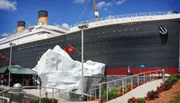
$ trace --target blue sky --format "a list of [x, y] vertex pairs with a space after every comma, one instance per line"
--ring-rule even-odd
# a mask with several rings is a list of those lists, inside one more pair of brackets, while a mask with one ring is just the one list
[[[0, 36], [7, 35], [13, 33], [16, 28], [18, 19], [19, 20], [24, 20], [26, 23], [26, 28], [28, 25], [32, 25], [37, 23], [38, 13], [39, 10], [47, 10], [49, 14], [49, 24], [53, 24], [55, 23], [61, 25], [64, 23], [71, 25], [76, 23], [79, 21], [94, 19], [93, 6], [93, 0], [0, 0]], [[103, 17], [111, 15], [128, 14], [128, 13], [145, 12], [163, 11], [174, 10], [180, 12], [180, 0], [96, 0], [97, 4], [98, 12], [99, 10], [100, 17]], [[81, 18], [80, 16], [86, 6], [86, 8], [84, 12]]]

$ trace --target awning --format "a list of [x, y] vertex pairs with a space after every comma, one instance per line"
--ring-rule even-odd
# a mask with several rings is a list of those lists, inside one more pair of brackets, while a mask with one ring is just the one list
[[12, 65], [10, 68], [10, 72], [13, 74], [32, 74], [34, 75], [39, 74], [37, 72], [29, 68], [25, 68], [21, 66], [17, 65]]
[[0, 73], [4, 73], [7, 69], [7, 66], [5, 67], [0, 68]]

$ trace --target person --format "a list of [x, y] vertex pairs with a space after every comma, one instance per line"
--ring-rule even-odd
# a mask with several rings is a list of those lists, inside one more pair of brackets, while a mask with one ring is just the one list
[[4, 83], [3, 79], [2, 77], [0, 83], [1, 81], [1, 85], [5, 84]]
[[7, 80], [8, 79], [4, 78], [4, 85], [7, 86]]

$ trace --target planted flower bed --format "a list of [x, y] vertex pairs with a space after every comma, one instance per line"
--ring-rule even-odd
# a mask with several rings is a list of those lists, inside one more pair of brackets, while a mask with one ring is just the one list
[[[173, 85], [177, 82], [178, 82], [179, 78], [180, 80], [180, 75], [177, 75], [173, 76], [169, 76], [163, 85], [163, 83], [160, 84], [160, 87], [159, 85], [155, 91], [153, 90], [148, 92], [146, 96], [144, 98], [140, 98], [140, 101], [138, 97], [138, 102], [137, 100], [136, 102], [137, 99], [134, 97], [131, 98], [126, 102], [131, 103], [145, 103], [149, 101], [156, 100], [154, 99], [159, 98], [160, 93], [161, 93], [168, 90], [172, 88]], [[154, 103], [153, 101], [152, 103]]]
[[[123, 95], [123, 90], [124, 92], [124, 94], [132, 90], [131, 87], [131, 83], [129, 83], [125, 86], [122, 86], [118, 88], [118, 87], [113, 86], [110, 90], [109, 92], [108, 90], [108, 100], [110, 100], [114, 99]], [[104, 90], [103, 95], [101, 98], [102, 101], [106, 101], [106, 95], [107, 91], [105, 91]], [[91, 97], [90, 97], [89, 101], [98, 100], [99, 98], [93, 96]], [[134, 84], [133, 87], [133, 89], [137, 87], [137, 84]]]
[[[51, 98], [43, 97], [45, 98], [41, 98], [41, 103], [52, 103], [53, 99]], [[33, 98], [29, 100], [29, 103], [39, 103], [39, 100], [37, 99], [33, 99]], [[58, 103], [58, 100], [54, 98], [54, 103]]]

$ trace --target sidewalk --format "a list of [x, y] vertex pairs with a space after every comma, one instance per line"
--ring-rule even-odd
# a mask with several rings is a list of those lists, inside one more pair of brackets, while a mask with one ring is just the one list
[[112, 100], [106, 103], [127, 103], [128, 99], [132, 97], [139, 98], [137, 97], [142, 97], [146, 96], [147, 92], [151, 90], [156, 90], [157, 86], [160, 86], [160, 83], [162, 83], [162, 79], [158, 80], [155, 80], [144, 84], [140, 86], [129, 92], [123, 96]]

